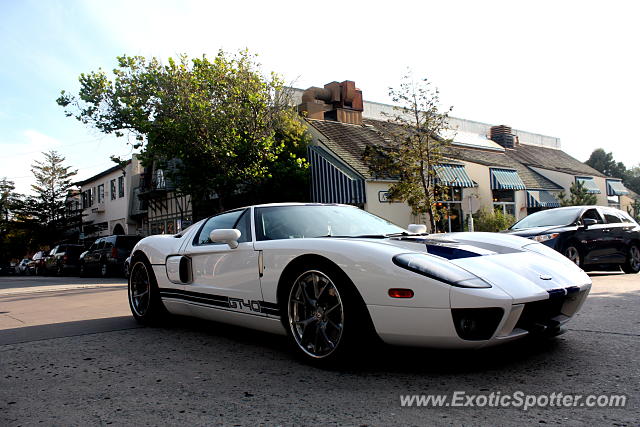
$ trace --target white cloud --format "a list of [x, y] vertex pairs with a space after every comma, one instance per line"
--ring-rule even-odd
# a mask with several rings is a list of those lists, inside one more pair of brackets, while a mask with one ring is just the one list
[[26, 148], [25, 152], [30, 153], [34, 151], [40, 151], [45, 150], [52, 149], [60, 145], [60, 141], [52, 137], [38, 131], [29, 129], [31, 130], [25, 130], [23, 133], [27, 140]]

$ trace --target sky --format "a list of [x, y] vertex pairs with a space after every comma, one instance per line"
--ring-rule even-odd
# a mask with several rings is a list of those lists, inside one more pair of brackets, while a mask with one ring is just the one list
[[0, 176], [14, 181], [19, 192], [28, 192], [33, 181], [29, 166], [52, 148], [66, 157], [66, 163], [78, 171], [78, 181], [113, 166], [109, 155], [131, 156], [132, 150], [126, 139], [107, 136], [67, 116], [55, 102], [61, 90], [77, 94], [79, 73], [114, 69], [117, 55], [155, 56], [163, 60], [183, 53], [191, 56], [214, 55], [221, 49], [231, 52], [246, 48], [257, 54], [265, 72], [275, 71], [294, 87], [322, 86], [331, 81], [354, 80], [366, 100], [389, 103], [388, 87], [397, 86], [408, 67], [416, 77], [427, 77], [439, 88], [443, 106], [453, 106], [453, 116], [559, 137], [564, 151], [584, 162], [596, 147], [613, 152], [614, 158], [630, 167], [640, 164], [640, 134], [633, 125], [640, 116], [640, 58], [638, 54], [640, 1], [546, 1], [526, 2], [504, 1], [334, 1], [312, 2], [290, 1], [180, 1], [0, 0]]

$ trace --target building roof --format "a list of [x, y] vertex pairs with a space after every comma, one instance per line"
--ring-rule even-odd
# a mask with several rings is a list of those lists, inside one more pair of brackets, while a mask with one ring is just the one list
[[605, 175], [584, 163], [578, 160], [561, 150], [552, 148], [521, 144], [511, 149], [506, 150], [507, 155], [517, 161], [529, 166], [558, 171], [573, 175], [583, 175], [590, 176], [605, 177]]
[[369, 125], [362, 125], [348, 124], [335, 121], [328, 121], [307, 119], [308, 123], [326, 138], [320, 141], [338, 157], [355, 171], [367, 179], [372, 177], [368, 167], [365, 163], [363, 159], [365, 148], [369, 145], [379, 146], [387, 144], [382, 135]]
[[528, 167], [510, 157], [504, 152], [500, 152], [475, 149], [470, 149], [452, 146], [450, 150], [452, 158], [491, 167], [501, 167], [516, 170], [525, 185], [527, 189], [562, 190], [562, 187], [534, 171]]
[[[366, 178], [373, 178], [367, 165], [363, 159], [364, 152], [367, 145], [385, 146], [387, 142], [384, 135], [390, 133], [390, 127], [394, 125], [384, 121], [365, 119], [363, 125], [346, 124], [339, 122], [307, 119], [308, 123], [322, 135], [321, 142], [338, 157], [354, 170]], [[556, 184], [500, 151], [465, 148], [457, 146], [451, 146], [449, 157], [455, 160], [461, 160], [493, 167], [502, 167], [516, 170], [527, 188], [535, 189], [558, 190], [563, 188]]]
[[[116, 165], [95, 175], [82, 181], [74, 182], [73, 185], [80, 186], [82, 186], [88, 183], [99, 179], [115, 171], [123, 169], [123, 166], [119, 165]], [[128, 160], [124, 166], [130, 165], [131, 161], [132, 160]]]

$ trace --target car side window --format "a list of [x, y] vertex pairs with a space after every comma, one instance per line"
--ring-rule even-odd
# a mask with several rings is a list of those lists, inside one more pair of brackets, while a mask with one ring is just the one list
[[214, 244], [209, 237], [211, 231], [218, 229], [231, 229], [235, 228], [240, 230], [242, 234], [238, 242], [245, 242], [251, 239], [241, 223], [249, 221], [240, 221], [249, 215], [245, 214], [250, 210], [246, 209], [224, 213], [210, 218], [205, 223], [194, 240], [194, 245], [203, 245]]
[[612, 211], [621, 219], [619, 220], [623, 223], [631, 223], [633, 222], [631, 218], [624, 212], [620, 211]]
[[103, 249], [105, 245], [105, 241], [101, 239], [98, 243], [97, 241], [97, 248], [95, 249], [99, 250]]
[[582, 220], [587, 219], [594, 219], [599, 224], [603, 224], [604, 222], [602, 218], [596, 209], [588, 209], [588, 210], [584, 212], [582, 216]]
[[606, 220], [606, 222], [610, 224], [615, 223], [620, 223], [622, 222], [620, 218], [615, 212], [608, 210], [604, 210], [604, 216]]
[[104, 248], [107, 249], [112, 248], [113, 246], [113, 241], [111, 240], [105, 240]]

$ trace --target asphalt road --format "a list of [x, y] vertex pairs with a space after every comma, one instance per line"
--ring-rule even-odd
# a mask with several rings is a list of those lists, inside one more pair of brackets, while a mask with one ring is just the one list
[[[283, 338], [219, 324], [179, 318], [169, 327], [141, 328], [130, 318], [124, 280], [0, 277], [0, 425], [311, 425], [428, 425], [463, 424], [520, 425], [524, 424], [601, 425], [640, 425], [640, 275], [593, 274], [594, 289], [581, 313], [573, 320], [568, 333], [550, 341], [529, 341], [480, 351], [448, 352], [398, 348], [372, 348], [370, 356], [357, 365], [339, 370], [322, 370], [309, 367], [292, 357]], [[623, 394], [629, 397], [625, 408], [539, 407], [529, 409], [485, 407], [401, 407], [400, 394], [451, 394], [457, 391], [469, 394], [509, 393], [540, 394]]]

